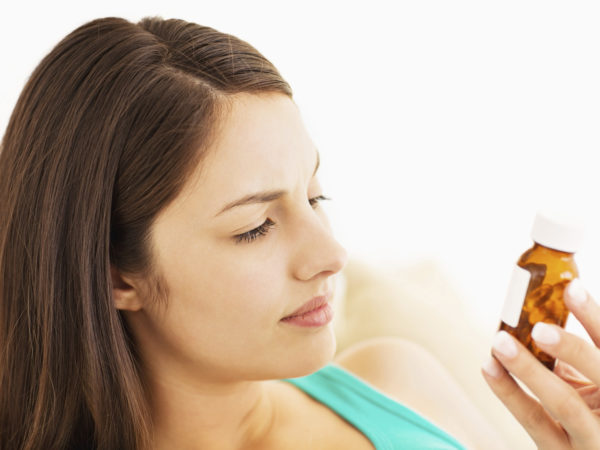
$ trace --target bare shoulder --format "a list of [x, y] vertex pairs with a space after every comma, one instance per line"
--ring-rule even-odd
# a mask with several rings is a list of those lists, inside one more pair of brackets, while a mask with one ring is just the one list
[[390, 397], [414, 410], [473, 449], [505, 449], [501, 438], [482, 416], [450, 373], [437, 358], [420, 345], [397, 337], [377, 337], [355, 344], [341, 352], [334, 358], [334, 362]]
[[432, 355], [421, 346], [405, 339], [394, 337], [376, 337], [355, 344], [338, 354], [334, 360], [338, 364], [375, 387], [395, 398], [401, 398], [406, 391], [414, 390], [413, 383], [418, 382], [418, 386], [423, 386], [423, 374], [428, 377], [435, 376], [432, 372], [444, 372], [443, 368], [433, 355]]

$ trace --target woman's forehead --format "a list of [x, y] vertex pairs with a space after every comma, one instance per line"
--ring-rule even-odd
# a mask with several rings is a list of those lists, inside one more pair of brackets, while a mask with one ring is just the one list
[[244, 94], [230, 101], [212, 145], [207, 149], [207, 153], [182, 192], [181, 199], [193, 196], [195, 204], [202, 204], [202, 208], [210, 218], [219, 214], [225, 206], [253, 193], [290, 189], [299, 179], [312, 178], [318, 158], [318, 152], [306, 130], [297, 107], [289, 97], [281, 94], [256, 95]]

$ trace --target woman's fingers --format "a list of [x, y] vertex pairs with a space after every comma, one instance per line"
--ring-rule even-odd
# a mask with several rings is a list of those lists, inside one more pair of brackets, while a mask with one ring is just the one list
[[564, 297], [565, 302], [568, 308], [584, 327], [597, 347], [600, 347], [600, 307], [586, 291], [579, 279], [575, 279], [570, 282], [565, 290]]
[[573, 387], [577, 389], [589, 386], [593, 386], [593, 383], [586, 377], [570, 365], [562, 361], [558, 360], [554, 368], [554, 373], [558, 375], [562, 379], [566, 382]]
[[600, 411], [600, 392], [596, 386], [592, 385], [576, 389], [578, 393], [595, 415], [598, 416], [598, 412]]
[[486, 381], [494, 393], [521, 424], [536, 443], [539, 448], [550, 449], [564, 449], [567, 443], [567, 438], [561, 427], [556, 423], [539, 402], [524, 392], [512, 377], [506, 371], [495, 358], [491, 357], [484, 365], [482, 372]]
[[[524, 346], [505, 331], [500, 331], [494, 339], [493, 353], [503, 366], [523, 382], [539, 400], [542, 405], [560, 424], [566, 431], [572, 443], [600, 442], [600, 436], [597, 418], [590, 410], [574, 388], [568, 385], [555, 374], [542, 365]], [[574, 365], [578, 370], [582, 369]]]
[[537, 346], [545, 352], [563, 361], [574, 368], [594, 383], [595, 385], [600, 386], [600, 351], [591, 344], [580, 338], [563, 330], [560, 326], [539, 322], [533, 328], [531, 335]]
[[[493, 354], [497, 360], [491, 359], [483, 368], [484, 377], [494, 392], [529, 433], [540, 448], [548, 449], [561, 448], [596, 448], [600, 440], [600, 421], [599, 417], [600, 395], [600, 346], [600, 307], [583, 288], [578, 278], [565, 288], [565, 301], [569, 309], [588, 332], [596, 347], [552, 324], [537, 323], [532, 331], [532, 337], [539, 348], [560, 360], [554, 372], [547, 370], [524, 346], [505, 331], [497, 333], [493, 346]], [[510, 374], [522, 381], [537, 398], [539, 402], [524, 392]]]

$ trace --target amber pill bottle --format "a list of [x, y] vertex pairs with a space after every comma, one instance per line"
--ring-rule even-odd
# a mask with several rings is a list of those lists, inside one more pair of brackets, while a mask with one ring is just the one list
[[538, 360], [551, 370], [554, 368], [555, 358], [542, 351], [536, 346], [531, 337], [531, 331], [536, 322], [546, 322], [565, 327], [569, 312], [563, 300], [564, 291], [569, 282], [579, 276], [578, 269], [574, 259], [574, 254], [580, 247], [583, 237], [583, 227], [580, 221], [574, 220], [558, 213], [543, 211], [536, 215], [531, 233], [534, 245], [522, 254], [513, 270], [503, 310], [499, 329], [507, 332], [516, 338], [535, 355]]

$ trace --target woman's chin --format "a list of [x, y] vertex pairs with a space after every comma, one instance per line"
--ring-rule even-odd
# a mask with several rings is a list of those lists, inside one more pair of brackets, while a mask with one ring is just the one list
[[317, 371], [322, 368], [333, 360], [336, 350], [336, 340], [333, 328], [330, 323], [322, 330], [322, 333], [318, 333], [306, 339], [306, 343], [299, 348], [297, 352], [292, 353], [288, 353], [288, 360], [285, 366], [288, 373], [280, 378], [294, 378], [308, 375]]

